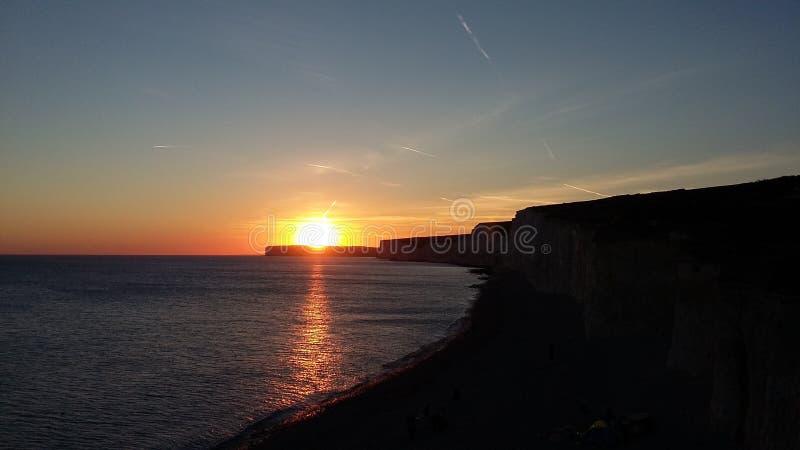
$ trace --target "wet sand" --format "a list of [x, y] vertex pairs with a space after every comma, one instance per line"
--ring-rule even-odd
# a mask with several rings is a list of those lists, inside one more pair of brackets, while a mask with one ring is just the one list
[[275, 427], [270, 420], [255, 424], [240, 435], [224, 443], [219, 448], [307, 449], [474, 448], [574, 448], [574, 443], [555, 442], [553, 430], [570, 425], [581, 432], [599, 418], [610, 415], [617, 421], [627, 413], [647, 413], [656, 427], [651, 431], [628, 440], [624, 448], [731, 448], [704, 431], [709, 388], [706, 381], [667, 371], [665, 365], [668, 343], [645, 339], [615, 339], [587, 342], [584, 337], [580, 306], [568, 299], [540, 295], [515, 273], [494, 275], [480, 287], [480, 293], [470, 313], [470, 325], [442, 349], [424, 358], [418, 364], [323, 403]]

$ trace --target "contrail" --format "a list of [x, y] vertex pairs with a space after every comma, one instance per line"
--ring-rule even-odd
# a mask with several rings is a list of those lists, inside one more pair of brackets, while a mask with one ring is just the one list
[[430, 157], [437, 157], [436, 155], [421, 151], [410, 147], [402, 146], [400, 148]]
[[459, 13], [457, 16], [462, 26], [468, 34], [474, 43], [477, 49], [490, 64], [493, 63], [491, 58], [481, 45], [478, 39], [473, 33], [463, 17]]
[[543, 139], [542, 142], [546, 149], [551, 160], [555, 160], [556, 158], [547, 141]]
[[155, 149], [165, 149], [182, 148], [187, 147], [184, 145], [153, 145], [152, 148]]
[[334, 167], [330, 166], [315, 164], [306, 164], [307, 166], [330, 170], [341, 173], [346, 174], [353, 176], [358, 176], [358, 174], [352, 172], [347, 170]]
[[526, 202], [542, 204], [554, 204], [553, 202], [531, 199], [517, 198], [505, 196], [484, 195], [479, 197], [483, 199], [506, 201], [519, 202]]
[[330, 211], [335, 205], [336, 204], [336, 200], [335, 199], [321, 217], [326, 218], [327, 215]]
[[609, 195], [604, 194], [597, 192], [581, 188], [573, 185], [567, 184], [563, 184], [563, 186], [567, 187], [581, 191], [588, 193], [589, 193], [603, 197], [609, 197]]

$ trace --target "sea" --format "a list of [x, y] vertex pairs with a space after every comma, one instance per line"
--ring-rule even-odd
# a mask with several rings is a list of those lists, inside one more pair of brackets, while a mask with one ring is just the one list
[[393, 262], [371, 258], [300, 257], [0, 256], [0, 448], [157, 448], [180, 449], [209, 448], [260, 419], [288, 414], [385, 372], [389, 363], [449, 334], [473, 301], [478, 276], [463, 267], [423, 263]]

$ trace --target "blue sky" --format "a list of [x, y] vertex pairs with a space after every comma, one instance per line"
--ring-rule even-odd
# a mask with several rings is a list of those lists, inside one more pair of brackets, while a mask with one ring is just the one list
[[[797, 173], [800, 166], [800, 4], [796, 2], [458, 2], [4, 2], [0, 5], [0, 160], [1, 252], [25, 252], [54, 246], [80, 252], [88, 229], [101, 237], [84, 251], [114, 252], [181, 241], [165, 253], [209, 243], [208, 252], [237, 247], [241, 231], [267, 214], [289, 217], [313, 214], [337, 200], [336, 214], [348, 220], [408, 222], [447, 213], [447, 199], [466, 197], [477, 203], [479, 219], [507, 218], [530, 204], [598, 198], [571, 185], [604, 195], [726, 183]], [[54, 233], [47, 225], [55, 222], [65, 229]]]

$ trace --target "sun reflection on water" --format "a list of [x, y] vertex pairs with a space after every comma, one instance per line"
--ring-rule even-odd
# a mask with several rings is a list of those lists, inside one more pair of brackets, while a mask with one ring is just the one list
[[292, 370], [292, 383], [291, 390], [295, 401], [302, 400], [315, 393], [329, 391], [336, 387], [334, 383], [339, 369], [339, 348], [330, 333], [331, 315], [328, 303], [329, 299], [326, 293], [323, 269], [323, 265], [313, 265], [309, 285], [294, 334], [297, 338], [293, 344], [288, 359], [289, 366]]

